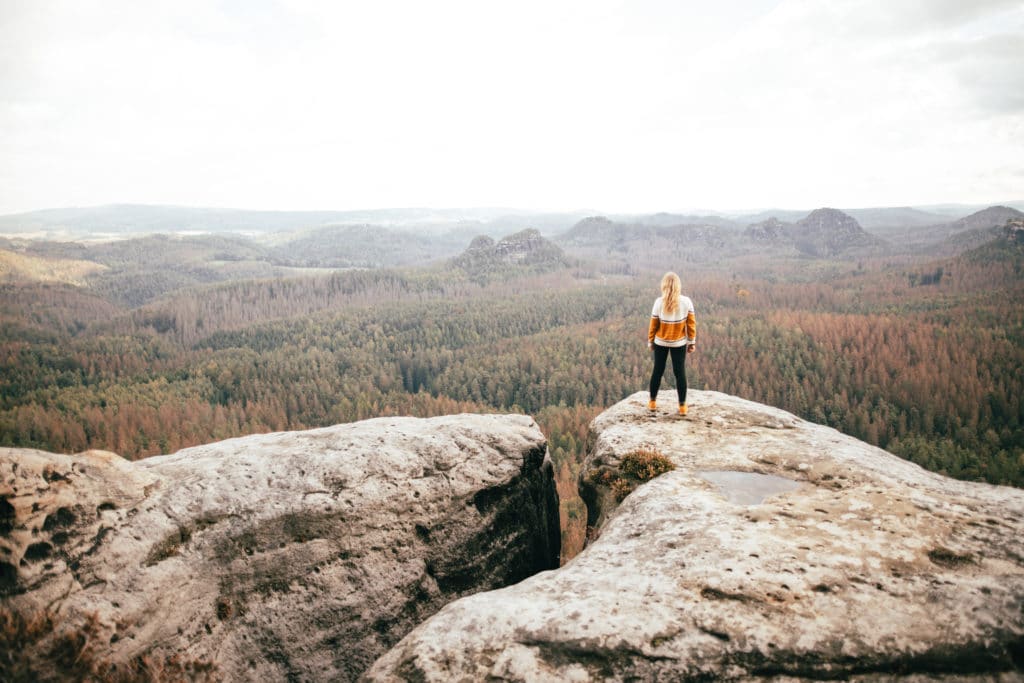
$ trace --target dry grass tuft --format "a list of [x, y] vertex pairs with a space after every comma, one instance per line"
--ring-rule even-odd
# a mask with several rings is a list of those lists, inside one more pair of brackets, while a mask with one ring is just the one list
[[625, 455], [620, 462], [618, 470], [604, 469], [596, 471], [590, 475], [590, 481], [595, 484], [606, 486], [611, 489], [616, 501], [620, 502], [632, 492], [637, 486], [676, 468], [668, 458], [657, 451], [646, 449], [639, 449]]

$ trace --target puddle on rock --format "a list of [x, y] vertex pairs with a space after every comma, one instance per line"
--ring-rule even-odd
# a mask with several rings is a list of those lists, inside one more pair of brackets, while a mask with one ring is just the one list
[[740, 505], [759, 505], [769, 496], [794, 490], [799, 487], [800, 483], [780, 476], [736, 471], [705, 471], [696, 473], [699, 477], [715, 485], [719, 490], [730, 502]]

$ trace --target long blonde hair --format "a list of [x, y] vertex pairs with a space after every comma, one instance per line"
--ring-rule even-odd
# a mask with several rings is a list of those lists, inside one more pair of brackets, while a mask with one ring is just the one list
[[680, 304], [681, 286], [680, 278], [673, 272], [667, 272], [662, 278], [660, 287], [662, 294], [662, 310], [668, 314], [673, 314], [677, 312]]

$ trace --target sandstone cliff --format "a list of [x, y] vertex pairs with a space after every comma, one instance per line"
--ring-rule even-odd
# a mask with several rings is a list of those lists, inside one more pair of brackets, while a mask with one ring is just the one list
[[[677, 418], [671, 405], [652, 417], [645, 409], [646, 393], [635, 394], [602, 414], [592, 424], [593, 448], [580, 481], [600, 537], [562, 569], [541, 573], [518, 584], [454, 601], [406, 637], [367, 672], [368, 680], [474, 681], [721, 680], [1020, 680], [1024, 664], [1024, 491], [946, 479], [828, 428], [805, 422], [783, 411], [717, 393], [693, 391], [689, 418]], [[657, 450], [672, 460], [677, 468], [639, 487], [619, 505], [603, 483], [602, 471], [616, 471], [624, 455], [640, 449]]]
[[74, 658], [126, 666], [143, 661], [202, 662], [217, 680], [353, 680], [403, 635], [450, 600], [469, 593], [501, 587], [558, 564], [558, 508], [544, 437], [528, 416], [465, 415], [431, 419], [385, 418], [309, 431], [242, 437], [133, 463], [100, 451], [73, 456], [0, 448], [0, 593], [4, 608], [30, 622], [45, 613], [58, 626], [23, 653], [2, 652], [19, 668], [0, 672], [0, 679], [62, 680], [74, 664], [54, 655], [57, 644], [71, 642]]

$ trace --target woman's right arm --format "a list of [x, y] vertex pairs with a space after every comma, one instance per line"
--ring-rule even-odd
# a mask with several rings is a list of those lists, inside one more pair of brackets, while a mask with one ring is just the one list
[[660, 305], [661, 299], [659, 298], [655, 303], [652, 310], [648, 333], [648, 347], [653, 349], [653, 343], [660, 325]]

